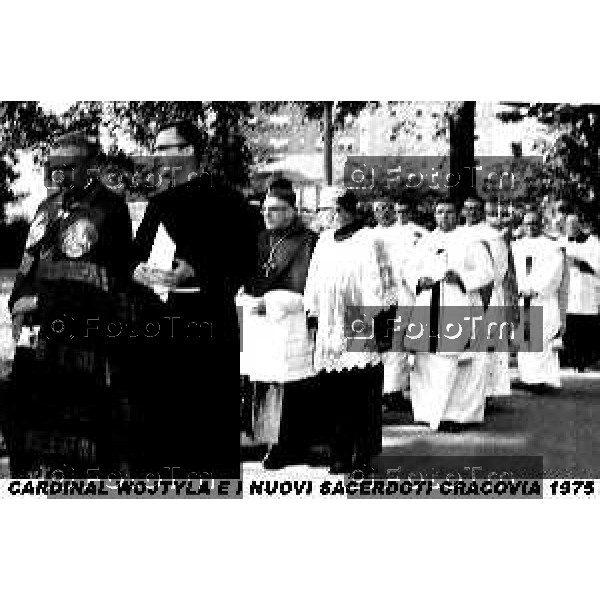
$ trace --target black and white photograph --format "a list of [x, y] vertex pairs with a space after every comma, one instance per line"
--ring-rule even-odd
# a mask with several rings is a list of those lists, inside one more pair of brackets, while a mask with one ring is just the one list
[[[344, 493], [356, 479], [372, 494], [433, 493], [421, 480], [451, 480], [434, 487], [438, 494], [542, 495], [543, 489], [486, 480], [582, 479], [581, 494], [592, 495], [599, 463], [595, 441], [600, 415], [594, 399], [600, 389], [600, 361], [595, 334], [600, 326], [600, 269], [598, 152], [600, 105], [525, 102], [429, 101], [265, 101], [247, 102], [135, 101], [3, 102], [2, 277], [2, 466], [5, 478], [50, 480], [61, 494], [82, 493], [82, 486], [67, 490], [68, 480], [116, 480], [117, 494], [131, 494], [130, 480], [142, 480], [133, 493], [160, 493], [159, 481], [183, 479], [190, 494], [196, 480], [274, 478], [274, 482], [250, 483], [245, 493], [310, 493], [307, 487], [284, 485], [288, 470], [311, 477], [346, 476]], [[366, 479], [389, 479], [391, 471], [408, 485], [368, 489]], [[32, 493], [24, 484], [11, 486], [10, 493]], [[569, 490], [568, 484], [554, 484], [551, 494]], [[234, 484], [227, 493], [243, 496]], [[53, 494], [46, 485], [33, 491]]]
[[563, 7], [508, 2], [494, 7], [471, 2], [394, 5], [343, 3], [143, 4], [106, 1], [99, 5], [3, 6], [3, 65], [0, 98], [0, 480], [2, 585], [7, 597], [315, 597], [365, 597], [404, 593], [490, 597], [555, 595], [584, 598], [593, 588], [594, 505], [600, 496], [600, 102], [595, 83], [596, 24], [590, 6], [576, 1]]

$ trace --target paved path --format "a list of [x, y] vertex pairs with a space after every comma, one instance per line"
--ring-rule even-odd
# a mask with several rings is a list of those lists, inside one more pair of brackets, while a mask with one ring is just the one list
[[[600, 373], [577, 374], [563, 371], [563, 388], [558, 394], [539, 396], [517, 390], [509, 397], [496, 401], [487, 411], [485, 423], [476, 429], [458, 434], [435, 433], [424, 427], [409, 425], [409, 415], [401, 413], [389, 413], [385, 415], [383, 433], [383, 456], [392, 457], [413, 456], [497, 456], [501, 455], [522, 456], [542, 456], [546, 477], [581, 478], [600, 478]], [[325, 470], [298, 467], [275, 472], [278, 478], [300, 471], [307, 477], [313, 473], [320, 478]], [[250, 459], [244, 466], [245, 473], [255, 475], [265, 472], [259, 462]]]

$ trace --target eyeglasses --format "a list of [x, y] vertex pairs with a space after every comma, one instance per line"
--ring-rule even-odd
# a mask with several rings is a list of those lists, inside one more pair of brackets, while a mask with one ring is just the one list
[[175, 149], [179, 150], [191, 147], [191, 144], [184, 142], [180, 142], [180, 143], [157, 146], [154, 148], [154, 152], [157, 153], [164, 152]]
[[290, 207], [279, 206], [275, 206], [273, 207], [262, 207], [261, 209], [261, 213], [265, 214], [270, 213], [278, 213], [286, 211], [290, 209]]

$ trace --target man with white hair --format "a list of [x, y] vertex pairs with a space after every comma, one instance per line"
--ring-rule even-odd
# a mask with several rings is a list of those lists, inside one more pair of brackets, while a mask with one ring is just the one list
[[345, 190], [344, 186], [324, 186], [320, 193], [317, 208], [317, 217], [314, 222], [313, 228], [317, 233], [321, 233], [334, 227], [335, 222], [336, 200], [344, 194]]

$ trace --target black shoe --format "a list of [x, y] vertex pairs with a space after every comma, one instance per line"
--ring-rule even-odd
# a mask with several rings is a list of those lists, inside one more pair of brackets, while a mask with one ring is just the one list
[[288, 462], [281, 453], [277, 452], [272, 449], [267, 455], [264, 459], [262, 463], [264, 468], [268, 470], [278, 470], [288, 466]]
[[465, 430], [465, 425], [454, 421], [442, 421], [439, 425], [437, 431], [443, 433], [459, 433]]
[[351, 461], [335, 461], [329, 469], [329, 474], [334, 475], [339, 475], [352, 473], [351, 472], [355, 469]]
[[384, 408], [388, 411], [403, 412], [412, 409], [412, 405], [404, 396], [402, 392], [393, 392], [395, 393], [384, 394], [382, 398], [382, 404]]

